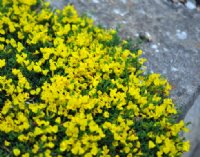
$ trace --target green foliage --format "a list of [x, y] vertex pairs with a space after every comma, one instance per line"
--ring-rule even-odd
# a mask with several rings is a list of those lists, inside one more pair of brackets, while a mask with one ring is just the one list
[[62, 10], [51, 11], [49, 4], [39, 0], [24, 1], [20, 0], [0, 0], [0, 7], [0, 123], [0, 156], [20, 156], [24, 157], [35, 156], [56, 157], [67, 156], [103, 157], [160, 156], [181, 156], [184, 151], [189, 151], [189, 142], [179, 136], [180, 132], [188, 130], [183, 121], [177, 122], [173, 119], [177, 112], [172, 101], [169, 97], [170, 84], [158, 74], [144, 74], [144, 65], [145, 59], [141, 58], [142, 52], [139, 48], [140, 41], [122, 40], [116, 30], [109, 30], [94, 25], [92, 20], [86, 16], [79, 17], [73, 6], [69, 5]]

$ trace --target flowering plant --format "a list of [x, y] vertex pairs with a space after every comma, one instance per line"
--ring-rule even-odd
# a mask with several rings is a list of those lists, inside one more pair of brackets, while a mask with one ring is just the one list
[[180, 131], [187, 130], [183, 121], [177, 123], [172, 117], [177, 114], [174, 104], [169, 97], [170, 84], [158, 74], [145, 75], [142, 69], [145, 59], [140, 57], [142, 50], [129, 50], [127, 41], [120, 40], [115, 30], [108, 30], [95, 26], [90, 18], [85, 16], [79, 17], [73, 6], [69, 5], [62, 10], [51, 11], [48, 3], [38, 0], [0, 0], [0, 7], [0, 120], [0, 156], [20, 156], [24, 157], [35, 156], [43, 156], [47, 157], [54, 156], [83, 156], [87, 157], [98, 156], [104, 157], [139, 156], [179, 156], [189, 149], [189, 143], [179, 136]]

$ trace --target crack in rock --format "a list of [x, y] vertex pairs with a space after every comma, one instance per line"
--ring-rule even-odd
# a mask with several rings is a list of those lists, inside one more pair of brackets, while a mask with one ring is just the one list
[[185, 104], [183, 109], [182, 107], [181, 113], [178, 117], [177, 120], [179, 121], [183, 119], [184, 119], [187, 114], [187, 113], [194, 104], [195, 100], [197, 99], [200, 94], [200, 85], [199, 85], [194, 93], [190, 98], [188, 102], [187, 101], [186, 106]]

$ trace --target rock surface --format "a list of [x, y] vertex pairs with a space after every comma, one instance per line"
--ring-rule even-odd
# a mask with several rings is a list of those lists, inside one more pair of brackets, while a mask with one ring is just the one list
[[[200, 22], [200, 12], [197, 12], [193, 1], [189, 1], [185, 6], [180, 3], [173, 4], [168, 0], [113, 0], [58, 0], [60, 1], [47, 0], [51, 2], [52, 6], [61, 8], [68, 3], [72, 3], [79, 12], [81, 14], [85, 13], [94, 19], [95, 23], [110, 28], [119, 28], [120, 35], [124, 38], [133, 38], [138, 37], [140, 33], [150, 35], [151, 41], [141, 45], [144, 52], [144, 57], [148, 58], [147, 67], [149, 72], [153, 72], [160, 73], [167, 78], [174, 88], [171, 92], [171, 96], [178, 107], [182, 107], [182, 113], [178, 119], [185, 118], [186, 121], [190, 120], [194, 121], [195, 126], [200, 128], [199, 121], [197, 126], [195, 120], [199, 120], [196, 118], [200, 118], [195, 110], [196, 106], [190, 107], [193, 105], [200, 92]], [[200, 139], [195, 137], [199, 135], [194, 132], [191, 138], [194, 139], [198, 139], [195, 144], [197, 146]], [[185, 116], [190, 108], [192, 108], [186, 117]], [[194, 152], [189, 153], [194, 155], [196, 153]], [[197, 149], [194, 148], [192, 151]]]
[[[200, 125], [200, 96], [197, 96], [199, 97], [195, 100], [194, 104], [188, 112], [185, 118], [185, 122], [191, 122], [191, 125], [189, 125], [190, 132], [189, 133], [185, 133], [185, 137], [191, 141], [191, 151], [189, 153], [185, 153], [184, 156], [185, 157], [199, 157], [200, 155], [200, 142], [199, 144], [200, 138], [200, 129], [199, 131]], [[195, 117], [192, 115], [196, 115]]]

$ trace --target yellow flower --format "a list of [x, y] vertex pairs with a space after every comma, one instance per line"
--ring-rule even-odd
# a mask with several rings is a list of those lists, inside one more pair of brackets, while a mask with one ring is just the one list
[[19, 141], [27, 141], [28, 140], [28, 136], [26, 136], [23, 134], [22, 134], [18, 136]]
[[1, 29], [0, 30], [0, 34], [5, 34], [5, 30]]
[[10, 144], [11, 143], [6, 140], [4, 142], [5, 147], [6, 146], [9, 146]]
[[14, 147], [13, 152], [15, 156], [19, 156], [20, 154], [20, 150], [16, 148], [15, 149]]
[[35, 154], [38, 152], [39, 148], [38, 144], [34, 144], [33, 147], [32, 152]]
[[59, 117], [58, 116], [55, 120], [56, 123], [60, 124], [61, 122], [61, 118]]
[[2, 44], [0, 44], [0, 50], [4, 50], [4, 45]]
[[149, 141], [149, 148], [151, 149], [155, 147], [156, 146], [153, 141]]
[[21, 156], [23, 157], [29, 157], [30, 156], [29, 153], [26, 153]]
[[4, 67], [6, 64], [5, 59], [0, 59], [0, 68]]
[[161, 151], [159, 151], [155, 154], [157, 154], [157, 157], [162, 157], [163, 156], [163, 152]]
[[183, 151], [188, 152], [190, 149], [190, 145], [189, 141], [185, 141], [184, 143], [183, 141]]
[[105, 118], [109, 118], [109, 112], [105, 111], [103, 115]]
[[68, 145], [67, 140], [63, 140], [60, 144], [60, 151], [63, 152], [68, 148]]
[[58, 131], [58, 126], [56, 125], [52, 126], [51, 126], [47, 129], [49, 129], [49, 132], [57, 133]]
[[52, 151], [48, 149], [45, 151], [45, 155], [43, 156], [48, 157], [52, 157], [51, 152]]
[[37, 0], [32, 0], [26, 1], [22, 0], [18, 0], [20, 3], [25, 4], [30, 6], [36, 4], [37, 2]]
[[45, 142], [46, 140], [47, 142], [47, 136], [46, 135], [42, 135], [41, 137], [41, 141]]
[[103, 147], [103, 154], [104, 156], [108, 154], [109, 150], [106, 145], [104, 146]]
[[124, 149], [125, 153], [129, 153], [130, 152], [130, 148], [126, 146]]
[[23, 47], [22, 43], [18, 42], [17, 45], [17, 51], [20, 52], [24, 49], [24, 45]]
[[18, 34], [18, 38], [20, 39], [24, 39], [24, 37], [23, 33], [19, 31]]
[[37, 127], [36, 127], [34, 131], [34, 134], [35, 136], [40, 135], [44, 132], [43, 131], [41, 128]]
[[95, 157], [97, 154], [98, 150], [97, 146], [93, 145], [92, 148], [91, 152]]
[[139, 49], [137, 53], [138, 53], [138, 56], [142, 55], [142, 53], [143, 53], [141, 49]]
[[158, 136], [156, 136], [156, 143], [158, 144], [162, 143], [162, 139]]
[[50, 142], [46, 143], [46, 146], [50, 148], [53, 148], [54, 147], [54, 143], [53, 142]]

